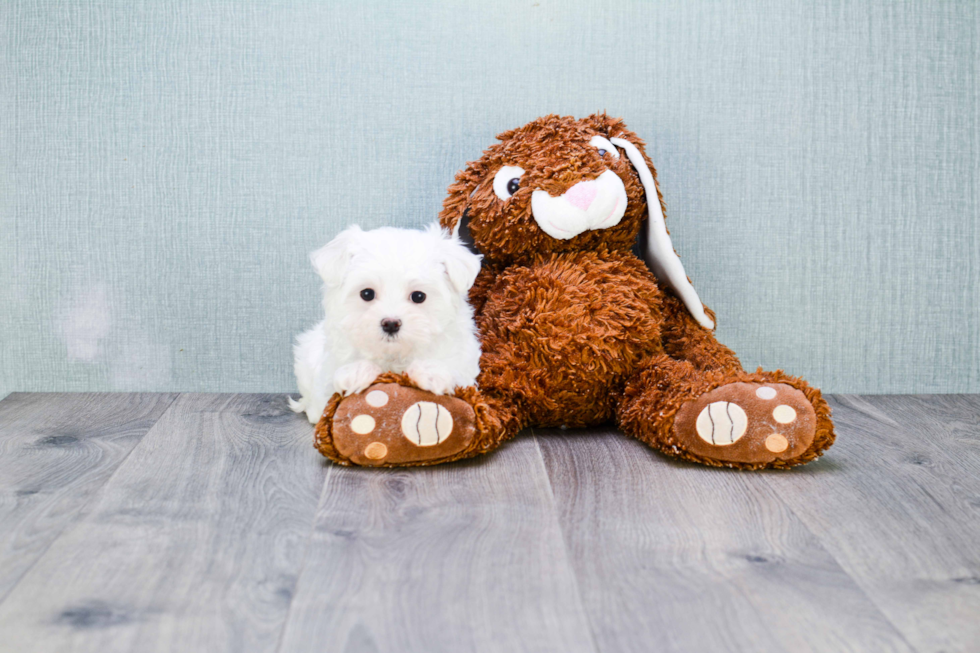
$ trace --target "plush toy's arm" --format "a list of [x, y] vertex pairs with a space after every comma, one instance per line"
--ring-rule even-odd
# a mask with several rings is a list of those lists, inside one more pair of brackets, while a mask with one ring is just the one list
[[[665, 290], [662, 304], [663, 320], [661, 335], [666, 353], [673, 358], [690, 362], [700, 369], [711, 370], [742, 371], [741, 363], [733, 351], [716, 339], [713, 331], [705, 328], [698, 323], [682, 301], [669, 290]], [[715, 313], [705, 306], [705, 311], [714, 323]]]
[[470, 304], [473, 308], [477, 318], [482, 314], [483, 308], [490, 290], [493, 286], [502, 267], [484, 261], [481, 269], [473, 285], [470, 290], [468, 299]]

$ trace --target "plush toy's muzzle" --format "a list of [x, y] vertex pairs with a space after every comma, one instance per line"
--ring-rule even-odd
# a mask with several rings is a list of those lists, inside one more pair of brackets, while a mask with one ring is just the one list
[[532, 194], [531, 207], [534, 220], [543, 231], [553, 238], [561, 240], [568, 240], [586, 231], [604, 229], [618, 225], [622, 219], [627, 207], [627, 198], [624, 184], [614, 172], [607, 170], [596, 179], [578, 182], [562, 195], [554, 197], [544, 190], [534, 190]]

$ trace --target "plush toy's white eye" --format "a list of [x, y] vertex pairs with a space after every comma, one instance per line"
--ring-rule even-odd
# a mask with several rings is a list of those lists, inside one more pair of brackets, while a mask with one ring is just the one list
[[502, 200], [506, 200], [516, 193], [520, 186], [520, 177], [525, 173], [524, 169], [514, 166], [503, 166], [496, 174], [494, 178], [493, 187], [495, 194]]
[[611, 142], [602, 136], [594, 136], [590, 141], [590, 145], [597, 148], [601, 157], [607, 153], [611, 154], [615, 158], [619, 158], [619, 154], [615, 146], [613, 146]]

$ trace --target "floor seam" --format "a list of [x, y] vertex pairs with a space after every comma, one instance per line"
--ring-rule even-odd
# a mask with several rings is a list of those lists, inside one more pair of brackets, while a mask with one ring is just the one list
[[561, 538], [563, 554], [571, 574], [579, 604], [586, 621], [593, 650], [601, 653], [601, 649], [596, 639], [591, 616], [585, 606], [584, 599], [579, 582], [578, 574], [572, 562], [565, 531], [562, 525], [552, 482], [548, 468], [545, 462], [538, 437], [533, 429], [529, 429], [538, 455], [538, 461], [543, 471], [548, 487], [548, 495], [553, 511], [554, 518]]
[[324, 479], [316, 509], [313, 516], [306, 542], [301, 565], [298, 570], [289, 601], [289, 605], [286, 612], [276, 645], [274, 650], [279, 653], [282, 649], [294, 605], [294, 601], [297, 594], [297, 590], [305, 572], [309, 561], [318, 518], [325, 499], [329, 482], [336, 470], [336, 464], [329, 463]]

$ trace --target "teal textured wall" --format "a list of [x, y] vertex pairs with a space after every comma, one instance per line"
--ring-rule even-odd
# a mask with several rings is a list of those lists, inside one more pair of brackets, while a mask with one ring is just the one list
[[548, 112], [581, 116], [600, 109], [622, 117], [644, 138], [659, 170], [674, 242], [702, 298], [719, 313], [719, 335], [749, 366], [781, 367], [836, 392], [980, 392], [980, 8], [975, 2], [764, 2], [539, 0], [474, 3], [219, 1], [203, 3], [170, 0], [68, 3], [10, 0], [0, 10], [0, 390], [82, 390], [290, 391], [290, 338], [318, 317], [318, 283], [305, 254], [348, 224], [415, 226], [433, 220], [454, 173], [491, 143], [495, 134]]

